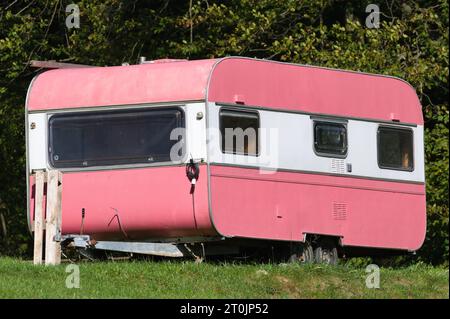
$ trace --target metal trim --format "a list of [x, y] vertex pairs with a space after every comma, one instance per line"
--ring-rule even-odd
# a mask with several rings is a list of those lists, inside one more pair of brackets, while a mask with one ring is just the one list
[[[57, 169], [62, 172], [72, 172], [95, 171], [106, 170], [127, 169], [140, 168], [155, 167], [176, 166], [180, 166], [184, 165], [188, 157], [187, 151], [183, 156], [182, 160], [175, 162], [169, 161], [149, 163], [122, 164], [116, 165], [103, 165], [84, 167], [56, 168], [54, 168], [50, 159], [49, 158], [48, 144], [49, 140], [50, 131], [48, 128], [50, 120], [53, 115], [65, 113], [69, 114], [72, 113], [80, 113], [71, 111], [69, 112], [46, 112], [47, 114], [46, 139], [47, 137], [46, 146], [47, 144], [46, 159], [46, 164], [48, 169]], [[175, 105], [170, 107], [179, 108], [183, 112], [184, 120], [184, 127], [187, 129], [186, 123], [188, 122], [186, 118], [186, 105]], [[145, 110], [146, 107], [139, 107], [139, 108], [130, 106], [123, 109], [131, 110], [137, 109], [138, 110]], [[170, 106], [150, 106], [146, 108], [150, 109], [154, 108], [163, 109]], [[91, 109], [87, 112], [94, 112], [98, 110]], [[104, 107], [101, 111], [108, 111]], [[114, 108], [114, 110], [122, 110], [122, 109], [118, 109]], [[186, 145], [188, 145], [188, 141], [185, 141]]]
[[[330, 120], [326, 118], [322, 119], [316, 118], [311, 118], [313, 123], [312, 127], [313, 131], [313, 150], [316, 155], [322, 157], [332, 158], [345, 159], [347, 158], [349, 145], [348, 140], [348, 129], [347, 122]], [[315, 129], [317, 124], [319, 124], [320, 123], [329, 123], [341, 125], [344, 127], [345, 131], [345, 153], [343, 154], [327, 153], [329, 152], [318, 151], [316, 148], [316, 134]]]
[[32, 79], [27, 91], [25, 102], [24, 110], [25, 122], [25, 139], [26, 163], [25, 167], [26, 171], [26, 195], [27, 197], [26, 204], [27, 224], [30, 235], [32, 235], [33, 231], [31, 223], [30, 214], [30, 186], [29, 177], [30, 179], [29, 172], [30, 168], [29, 151], [29, 138], [28, 129], [29, 123], [28, 118], [29, 114], [28, 109], [29, 96], [35, 80], [39, 77], [41, 73], [39, 73]]
[[[387, 124], [408, 126], [413, 127], [417, 127], [419, 124], [403, 122], [396, 122], [392, 121], [380, 120], [369, 118], [364, 118], [348, 116], [342, 116], [325, 113], [315, 113], [303, 111], [290, 110], [286, 109], [265, 107], [250, 105], [245, 105], [246, 108], [264, 111], [272, 112], [289, 113], [293, 114], [306, 115], [312, 118], [326, 118], [327, 120], [342, 121], [350, 121], [348, 120], [360, 121], [376, 123], [383, 123]], [[242, 107], [242, 104], [236, 104], [221, 102], [215, 102], [217, 105], [221, 105], [229, 107]]]
[[258, 129], [256, 133], [257, 134], [256, 139], [257, 137], [257, 149], [259, 151], [255, 154], [247, 154], [240, 152], [228, 152], [223, 149], [223, 146], [221, 140], [220, 143], [220, 148], [222, 153], [225, 154], [248, 156], [259, 157], [261, 153], [260, 136], [260, 132], [261, 122], [260, 115], [259, 111], [251, 110], [249, 111], [245, 109], [245, 106], [235, 107], [223, 106], [219, 105], [219, 110], [218, 114], [219, 118], [219, 130], [222, 135], [221, 118], [221, 114], [222, 110], [233, 112], [232, 111], [239, 113], [239, 112], [244, 113], [256, 114], [258, 123]]
[[[212, 227], [215, 231], [220, 236], [224, 238], [230, 238], [219, 232], [214, 222], [212, 207], [212, 201], [211, 178], [210, 164], [209, 147], [209, 134], [207, 130], [206, 152], [207, 158], [206, 162], [207, 166], [207, 180], [208, 202], [208, 211]], [[206, 127], [208, 130], [210, 126], [209, 123], [209, 118], [210, 114], [209, 109], [209, 90], [210, 84], [215, 67], [225, 58], [221, 58], [216, 61], [213, 65], [208, 76], [208, 78], [205, 93], [205, 107]], [[214, 102], [210, 102], [212, 103], [217, 104]]]
[[[397, 127], [392, 125], [393, 126], [383, 125], [379, 125], [377, 129], [377, 164], [380, 169], [385, 169], [397, 171], [413, 172], [415, 169], [415, 154], [414, 131], [410, 128]], [[401, 131], [407, 131], [411, 132], [412, 146], [412, 167], [407, 169], [398, 168], [381, 165], [380, 164], [380, 129], [387, 129]]]
[[202, 100], [188, 100], [184, 101], [178, 101], [147, 103], [125, 104], [119, 104], [103, 106], [82, 107], [64, 108], [51, 109], [29, 110], [28, 111], [29, 114], [42, 113], [64, 113], [96, 111], [113, 110], [118, 109], [123, 110], [121, 109], [148, 107], [158, 107], [181, 106], [185, 106], [188, 104], [196, 103], [200, 103], [205, 102]]
[[295, 173], [310, 174], [330, 176], [361, 179], [390, 182], [403, 183], [422, 185], [425, 185], [425, 182], [417, 181], [406, 180], [392, 179], [372, 177], [360, 175], [340, 174], [336, 173], [320, 172], [303, 170], [287, 169], [280, 168], [276, 169], [267, 167], [246, 165], [238, 164], [216, 163], [215, 162], [210, 164], [213, 166], [231, 167], [253, 169], [258, 170], [264, 170], [282, 172]]

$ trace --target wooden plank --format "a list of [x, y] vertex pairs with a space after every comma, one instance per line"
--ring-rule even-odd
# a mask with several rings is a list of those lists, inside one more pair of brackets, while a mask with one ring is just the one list
[[34, 232], [34, 256], [33, 260], [34, 264], [42, 264], [43, 242], [44, 215], [43, 205], [44, 185], [44, 178], [45, 172], [41, 171], [37, 171], [35, 174], [35, 209]]
[[[59, 171], [57, 171], [57, 224], [56, 222], [57, 228], [57, 233], [60, 237], [61, 235], [62, 213], [62, 173]], [[61, 263], [61, 246], [60, 242], [58, 242], [56, 248], [56, 263], [59, 264]]]
[[79, 64], [69, 63], [57, 62], [53, 60], [45, 61], [43, 61], [33, 60], [29, 62], [31, 67], [39, 68], [52, 69], [73, 68], [81, 68], [92, 67], [94, 66]]
[[60, 243], [54, 240], [57, 233], [58, 235], [60, 218], [58, 216], [60, 213], [60, 204], [58, 191], [59, 183], [59, 172], [55, 170], [50, 170], [47, 174], [47, 199], [46, 222], [46, 234], [45, 257], [45, 265], [56, 265], [60, 263], [61, 257]]

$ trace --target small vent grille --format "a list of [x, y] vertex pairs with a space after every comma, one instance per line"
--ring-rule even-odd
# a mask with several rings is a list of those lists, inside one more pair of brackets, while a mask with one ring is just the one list
[[344, 160], [338, 159], [332, 159], [331, 166], [331, 171], [334, 173], [341, 173], [341, 174], [345, 173], [345, 165]]
[[338, 220], [346, 220], [347, 216], [347, 204], [345, 203], [334, 202], [333, 205], [333, 219]]

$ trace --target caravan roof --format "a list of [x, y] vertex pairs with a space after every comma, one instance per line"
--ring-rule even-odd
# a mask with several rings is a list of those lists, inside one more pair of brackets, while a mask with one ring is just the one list
[[169, 60], [163, 63], [148, 63], [136, 65], [122, 66], [58, 69], [45, 72], [36, 77], [30, 87], [27, 102], [27, 111], [32, 111], [122, 105], [193, 101], [205, 100], [218, 103], [232, 104], [239, 103], [251, 106], [300, 112], [388, 121], [396, 120], [401, 122], [422, 125], [423, 121], [421, 106], [415, 91], [406, 81], [393, 77], [318, 67], [238, 57], [189, 61], [181, 60]]

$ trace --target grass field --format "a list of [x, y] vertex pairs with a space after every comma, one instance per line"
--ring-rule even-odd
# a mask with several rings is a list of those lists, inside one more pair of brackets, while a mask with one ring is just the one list
[[56, 267], [34, 266], [28, 261], [9, 258], [0, 258], [0, 298], [449, 298], [449, 269], [418, 265], [398, 269], [380, 268], [380, 289], [368, 289], [365, 284], [367, 274], [364, 267], [342, 265], [334, 267], [318, 265], [252, 264], [217, 262], [206, 262], [198, 264], [190, 261], [167, 260], [163, 261], [125, 261], [83, 262], [79, 263], [80, 279], [80, 288], [66, 288], [66, 278], [70, 274], [66, 272], [67, 263]]

